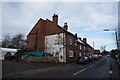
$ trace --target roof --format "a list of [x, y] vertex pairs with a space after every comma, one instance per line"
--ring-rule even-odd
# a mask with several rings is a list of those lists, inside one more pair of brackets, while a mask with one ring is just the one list
[[[54, 23], [52, 21], [48, 19], [44, 20], [45, 19], [40, 18], [35, 25], [28, 34], [29, 36], [30, 34], [37, 24], [41, 21], [47, 22], [48, 20], [50, 23]], [[67, 31], [62, 27], [58, 25], [56, 26], [65, 32], [75, 37], [75, 35], [68, 31]]]
[[[47, 22], [48, 20], [50, 23], [54, 23], [52, 21], [48, 19], [44, 20], [43, 20], [41, 17], [32, 29], [29, 33], [28, 36], [33, 29], [34, 28], [35, 28], [36, 25], [41, 21]], [[74, 34], [66, 30], [62, 27], [58, 25], [56, 26], [62, 30], [62, 31], [71, 35], [75, 37], [76, 37]], [[79, 43], [86, 45], [92, 48], [88, 43], [84, 43], [82, 40], [78, 40]]]
[[85, 45], [85, 44], [82, 40], [78, 39], [78, 41], [77, 39], [78, 43]]
[[72, 33], [68, 31], [61, 27], [62, 26], [57, 25], [57, 27], [58, 27], [64, 31], [65, 32], [75, 37], [76, 36]]

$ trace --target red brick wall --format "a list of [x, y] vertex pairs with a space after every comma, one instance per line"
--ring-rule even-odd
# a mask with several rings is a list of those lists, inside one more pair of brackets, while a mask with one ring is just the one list
[[[75, 44], [75, 36], [68, 34], [66, 36], [66, 59], [67, 63], [71, 62], [75, 62], [75, 53], [76, 49]], [[73, 50], [73, 57], [69, 57], [69, 50]], [[72, 48], [70, 48], [70, 37], [72, 37]]]
[[[56, 24], [52, 23], [51, 21], [47, 19], [46, 21], [43, 21], [41, 18], [39, 22], [38, 20], [38, 22], [31, 31], [30, 34], [32, 34], [36, 32], [36, 29], [38, 29], [37, 43], [37, 51], [44, 51], [45, 45], [44, 47], [45, 36], [51, 34], [59, 33], [63, 32], [63, 30], [59, 28]], [[27, 43], [28, 41], [27, 46], [27, 50], [34, 50], [35, 46], [36, 36], [34, 35], [29, 35], [28, 33], [27, 39]]]
[[[36, 33], [37, 28], [38, 30], [38, 31], [37, 34], [38, 32], [37, 37], [37, 50], [43, 51], [44, 46], [43, 45], [44, 41], [44, 37], [43, 37], [45, 34], [45, 27], [43, 29], [43, 26], [45, 26], [45, 21], [44, 22], [41, 18], [36, 24], [28, 35], [27, 38], [27, 50], [31, 50], [29, 51], [34, 50], [35, 50], [36, 38], [36, 34], [33, 33]], [[31, 34], [31, 35], [30, 36], [30, 34]]]

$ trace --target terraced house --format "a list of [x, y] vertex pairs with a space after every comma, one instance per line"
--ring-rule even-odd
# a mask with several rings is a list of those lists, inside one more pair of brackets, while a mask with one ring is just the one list
[[39, 20], [32, 29], [27, 36], [27, 44], [26, 49], [29, 51], [39, 51], [46, 52], [50, 53], [54, 55], [54, 57], [58, 57], [59, 58], [59, 62], [65, 63], [74, 62], [75, 62], [76, 59], [80, 56], [85, 54], [90, 55], [92, 54], [93, 50], [93, 49], [87, 42], [87, 38], [83, 38], [83, 40], [79, 38], [78, 38], [77, 34], [72, 34], [72, 33], [68, 31], [68, 26], [66, 22], [65, 22], [63, 27], [59, 26], [58, 23], [58, 15], [55, 15], [55, 13], [52, 17], [53, 20], [52, 21], [48, 19], [44, 20], [40, 18]]

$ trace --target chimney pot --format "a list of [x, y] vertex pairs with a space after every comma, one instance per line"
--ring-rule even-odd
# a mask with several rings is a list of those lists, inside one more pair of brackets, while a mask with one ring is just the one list
[[83, 42], [87, 43], [87, 38], [83, 38]]
[[66, 21], [64, 24], [64, 28], [63, 26], [64, 30], [68, 31], [66, 30], [68, 30], [68, 26]]
[[80, 40], [81, 40], [81, 37], [77, 38]]
[[53, 17], [53, 23], [56, 25], [58, 25], [58, 15], [54, 14]]
[[75, 33], [76, 38], [77, 37], [77, 33]]

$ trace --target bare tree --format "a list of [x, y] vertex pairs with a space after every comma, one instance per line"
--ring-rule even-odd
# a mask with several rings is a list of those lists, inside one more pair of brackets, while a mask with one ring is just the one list
[[7, 47], [10, 45], [11, 45], [11, 38], [9, 34], [7, 34], [3, 36], [2, 43], [2, 47], [6, 48]]
[[24, 35], [19, 33], [20, 34], [16, 34], [12, 39], [12, 44], [15, 48], [19, 49], [17, 48], [21, 49], [24, 48], [25, 44], [25, 42]]

